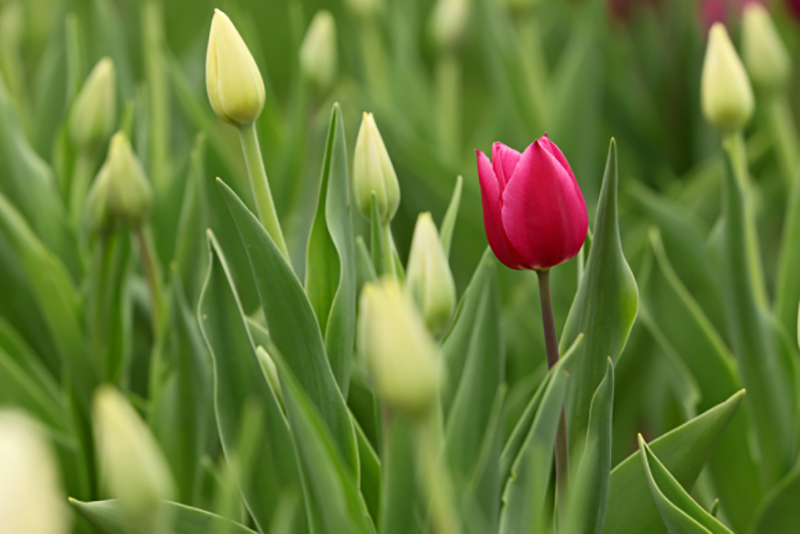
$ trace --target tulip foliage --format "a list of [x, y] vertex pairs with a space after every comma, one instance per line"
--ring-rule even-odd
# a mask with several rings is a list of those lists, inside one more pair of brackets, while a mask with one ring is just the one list
[[797, 31], [781, 8], [751, 1], [723, 15], [707, 3], [499, 0], [369, 0], [206, 3], [184, 0], [0, 0], [0, 534], [268, 534], [299, 533], [429, 534], [791, 533], [800, 526], [800, 323], [800, 186], [791, 48]]

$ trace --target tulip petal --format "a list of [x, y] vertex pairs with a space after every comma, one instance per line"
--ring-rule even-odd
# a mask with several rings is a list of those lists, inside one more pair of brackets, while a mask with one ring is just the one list
[[546, 133], [543, 137], [538, 140], [546, 150], [558, 160], [562, 167], [566, 169], [573, 180], [575, 180], [574, 174], [568, 162], [559, 148], [551, 141], [549, 139]]
[[521, 156], [519, 152], [511, 148], [500, 142], [495, 142], [492, 146], [492, 163], [493, 169], [498, 181], [501, 195], [507, 184], [511, 178]]
[[584, 241], [588, 228], [588, 217], [584, 200], [577, 183], [569, 168], [564, 166], [542, 141], [537, 141], [530, 145], [522, 155], [513, 175], [503, 193], [502, 221], [511, 249], [515, 251], [523, 267], [536, 270], [547, 269], [574, 257], [579, 251]]
[[503, 226], [501, 214], [501, 194], [499, 181], [487, 156], [480, 151], [476, 149], [478, 172], [482, 196], [484, 223], [489, 243], [496, 257], [505, 265], [513, 269], [521, 268], [511, 248]]

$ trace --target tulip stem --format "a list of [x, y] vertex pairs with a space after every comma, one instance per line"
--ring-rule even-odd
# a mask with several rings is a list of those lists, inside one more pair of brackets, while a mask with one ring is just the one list
[[789, 191], [797, 178], [797, 160], [796, 151], [800, 143], [796, 129], [792, 119], [792, 114], [786, 94], [770, 96], [766, 101], [768, 125], [771, 131], [772, 139], [777, 153], [779, 166]]
[[240, 126], [239, 132], [253, 195], [255, 199], [258, 216], [263, 226], [274, 242], [288, 263], [291, 263], [287, 247], [276, 211], [270, 189], [257, 135], [255, 122]]
[[[548, 369], [552, 368], [559, 360], [559, 350], [553, 312], [550, 285], [549, 270], [537, 270], [539, 286], [542, 317], [547, 357]], [[557, 499], [559, 512], [561, 511], [563, 499], [565, 495], [567, 482], [569, 474], [569, 458], [566, 419], [563, 405], [557, 431], [555, 447], [556, 475]]]
[[69, 205], [70, 215], [74, 228], [80, 230], [81, 218], [82, 220], [84, 202], [93, 179], [93, 172], [95, 164], [95, 156], [93, 151], [87, 150], [79, 150], [76, 156], [69, 193]]
[[459, 520], [454, 501], [453, 490], [449, 474], [443, 462], [442, 447], [442, 434], [440, 421], [434, 409], [426, 416], [416, 422], [415, 441], [417, 456], [419, 481], [427, 495], [432, 532], [436, 534], [456, 534], [460, 532]]

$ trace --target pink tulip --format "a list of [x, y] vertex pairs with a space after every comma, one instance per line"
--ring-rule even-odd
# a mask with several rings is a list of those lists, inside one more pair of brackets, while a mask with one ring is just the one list
[[588, 231], [588, 217], [584, 199], [571, 168], [559, 148], [545, 136], [530, 145], [522, 154], [499, 142], [492, 144], [492, 162], [480, 151], [476, 150], [486, 232], [489, 243], [496, 257], [504, 264], [513, 269], [545, 270], [573, 258], [580, 250]]
[[785, 2], [787, 9], [796, 21], [800, 21], [800, 0], [786, 0]]

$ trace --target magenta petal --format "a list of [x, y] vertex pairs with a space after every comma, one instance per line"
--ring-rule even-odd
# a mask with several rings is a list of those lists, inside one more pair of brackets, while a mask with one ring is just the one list
[[575, 180], [574, 174], [568, 162], [559, 148], [551, 141], [549, 139], [546, 134], [538, 140], [546, 150], [558, 160], [562, 167], [566, 169], [571, 177]]
[[505, 265], [513, 269], [520, 269], [519, 263], [515, 258], [507, 239], [502, 223], [500, 199], [501, 193], [498, 179], [488, 158], [480, 151], [476, 149], [479, 180], [481, 189], [484, 219], [484, 223], [489, 243], [496, 257]]
[[547, 269], [574, 257], [579, 251], [585, 239], [588, 227], [588, 217], [584, 200], [574, 176], [548, 148], [542, 141], [536, 141], [523, 153], [512, 178], [503, 193], [502, 221], [510, 246], [515, 252], [524, 268], [535, 269]]
[[494, 142], [492, 148], [492, 165], [499, 182], [501, 194], [512, 176], [521, 156], [519, 152], [507, 146], [500, 142]]

